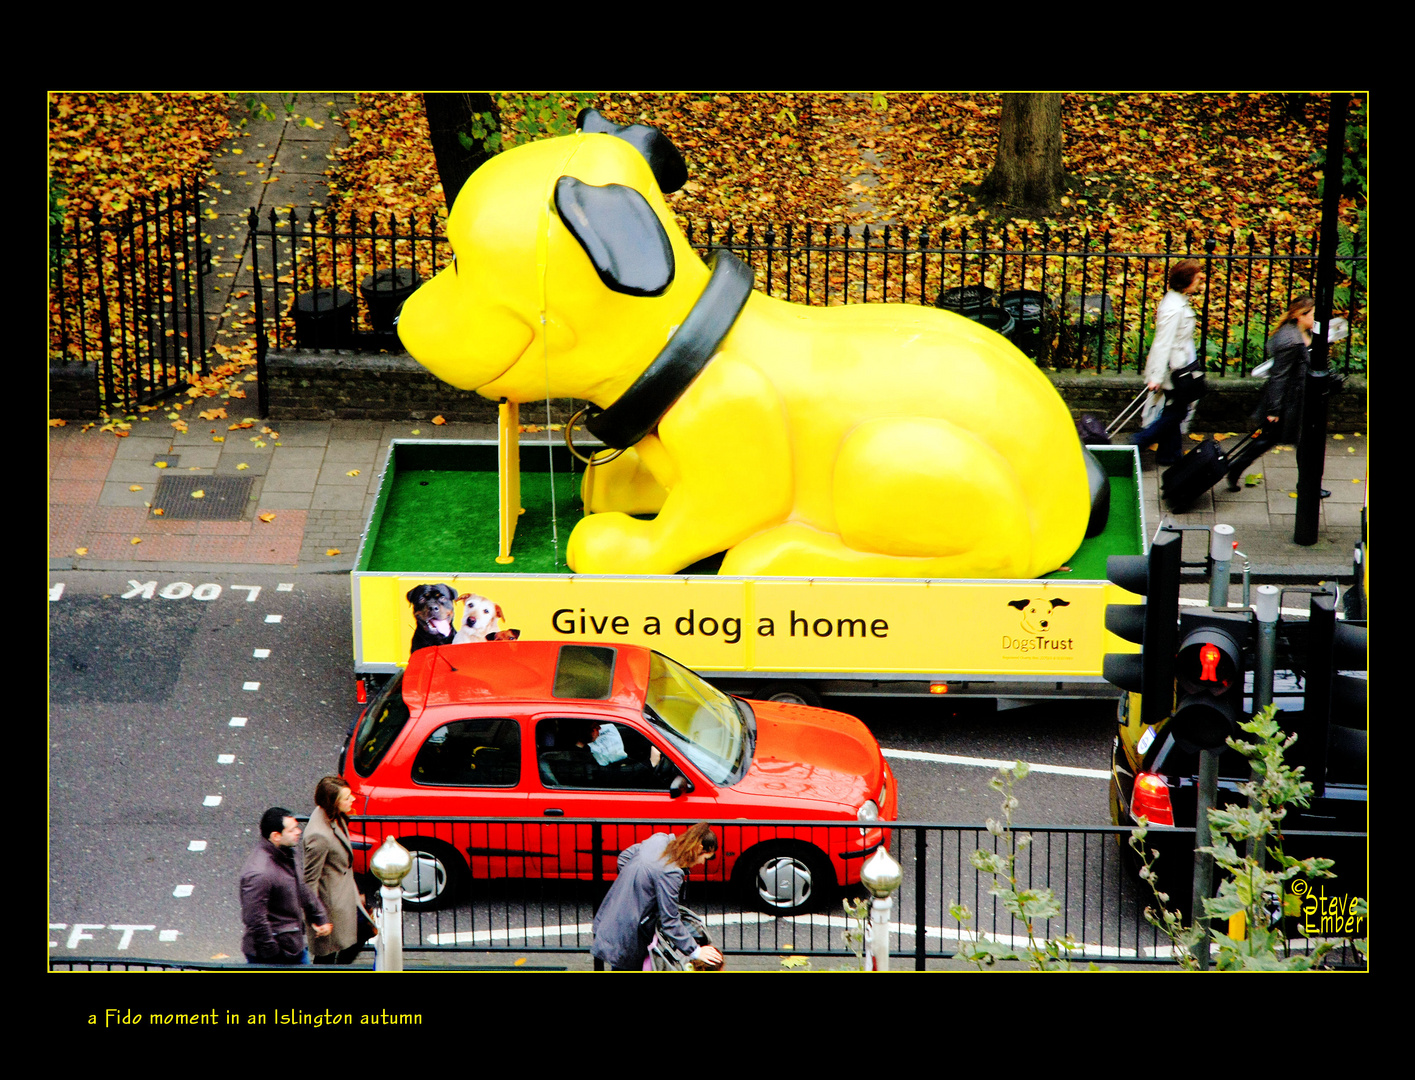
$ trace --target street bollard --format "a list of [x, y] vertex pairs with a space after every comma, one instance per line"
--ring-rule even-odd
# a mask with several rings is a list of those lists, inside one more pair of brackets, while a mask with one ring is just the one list
[[1254, 605], [1258, 630], [1253, 689], [1253, 712], [1259, 712], [1273, 701], [1277, 645], [1277, 632], [1280, 616], [1280, 591], [1276, 585], [1260, 585], [1257, 590], [1257, 598]]
[[865, 943], [865, 970], [889, 971], [889, 937], [893, 893], [902, 885], [903, 869], [882, 844], [863, 867], [861, 873], [861, 882], [872, 895], [870, 923]]
[[1212, 569], [1210, 580], [1209, 607], [1221, 610], [1227, 610], [1230, 585], [1231, 566], [1236, 543], [1233, 539], [1235, 529], [1229, 524], [1215, 524], [1211, 531], [1210, 562]]
[[369, 862], [369, 869], [382, 883], [381, 895], [382, 905], [379, 915], [379, 946], [376, 956], [375, 971], [403, 971], [402, 934], [402, 892], [401, 883], [412, 868], [412, 856], [394, 837], [388, 836]]

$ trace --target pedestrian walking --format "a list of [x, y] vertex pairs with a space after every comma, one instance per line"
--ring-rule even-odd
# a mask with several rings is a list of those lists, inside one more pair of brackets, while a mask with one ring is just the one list
[[271, 807], [260, 818], [261, 837], [242, 868], [239, 891], [244, 929], [242, 948], [248, 963], [297, 965], [309, 963], [305, 937], [305, 918], [309, 921], [317, 938], [329, 935], [332, 930], [324, 908], [315, 894], [305, 885], [296, 857], [301, 831], [292, 813], [281, 807]]
[[684, 925], [679, 911], [688, 871], [717, 857], [718, 839], [706, 822], [699, 822], [678, 836], [660, 832], [624, 850], [617, 859], [618, 875], [595, 916], [592, 954], [615, 970], [642, 970], [655, 932], [679, 952], [707, 966], [721, 967], [722, 955], [713, 945], [699, 945]]
[[[1300, 436], [1306, 382], [1310, 367], [1310, 343], [1314, 324], [1315, 302], [1312, 296], [1302, 295], [1293, 300], [1268, 341], [1265, 350], [1271, 369], [1251, 421], [1261, 431], [1238, 452], [1229, 465], [1227, 491], [1240, 491], [1243, 472], [1274, 444], [1296, 442]], [[1323, 488], [1320, 496], [1325, 499], [1331, 493]]]
[[1164, 465], [1174, 464], [1180, 457], [1181, 424], [1185, 423], [1194, 398], [1175, 385], [1174, 373], [1194, 366], [1197, 360], [1194, 337], [1196, 317], [1188, 298], [1202, 285], [1203, 275], [1199, 260], [1185, 259], [1175, 264], [1168, 277], [1168, 290], [1158, 305], [1155, 332], [1145, 368], [1146, 385], [1157, 404], [1159, 396], [1163, 393], [1163, 406], [1157, 409], [1147, 407], [1144, 428], [1133, 437], [1134, 444], [1142, 447], [1158, 442], [1156, 463]]
[[348, 825], [348, 816], [353, 807], [354, 797], [349, 785], [342, 777], [330, 775], [319, 780], [314, 795], [315, 806], [304, 832], [303, 876], [305, 884], [313, 890], [326, 911], [332, 931], [324, 936], [310, 933], [308, 945], [315, 964], [349, 964], [357, 956], [366, 938], [359, 935], [362, 904], [352, 869], [352, 845]]

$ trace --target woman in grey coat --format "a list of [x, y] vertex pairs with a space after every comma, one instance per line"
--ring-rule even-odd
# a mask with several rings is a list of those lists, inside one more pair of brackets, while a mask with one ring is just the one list
[[304, 881], [317, 894], [333, 926], [333, 932], [323, 937], [309, 936], [309, 947], [315, 964], [346, 964], [352, 962], [362, 948], [358, 933], [358, 914], [360, 899], [352, 870], [352, 843], [348, 829], [348, 814], [354, 803], [353, 792], [341, 776], [325, 776], [318, 784], [314, 796], [316, 804], [304, 831]]
[[655, 930], [678, 951], [713, 967], [722, 965], [722, 955], [713, 945], [699, 945], [684, 925], [678, 909], [687, 871], [716, 858], [717, 838], [706, 822], [700, 822], [679, 836], [659, 832], [621, 852], [617, 862], [618, 874], [595, 917], [592, 954], [614, 970], [641, 970], [648, 955], [648, 947]]

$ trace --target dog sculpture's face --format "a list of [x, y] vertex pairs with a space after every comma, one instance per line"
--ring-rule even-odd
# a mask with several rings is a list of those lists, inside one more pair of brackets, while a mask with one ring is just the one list
[[1059, 607], [1069, 606], [1069, 602], [1059, 598], [1035, 598], [1008, 602], [1010, 606], [1017, 608], [1022, 614], [1022, 629], [1029, 634], [1043, 634], [1051, 628], [1053, 611]]
[[396, 326], [402, 342], [415, 358], [445, 382], [493, 398], [524, 402], [565, 395], [609, 403], [638, 372], [622, 372], [624, 356], [654, 355], [702, 289], [708, 271], [673, 221], [648, 160], [630, 141], [605, 133], [583, 133], [529, 144], [495, 157], [477, 169], [459, 194], [446, 225], [455, 260], [404, 302]]

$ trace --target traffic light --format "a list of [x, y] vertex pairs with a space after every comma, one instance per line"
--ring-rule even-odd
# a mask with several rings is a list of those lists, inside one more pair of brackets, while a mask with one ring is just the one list
[[1110, 556], [1107, 561], [1107, 578], [1112, 583], [1147, 598], [1144, 604], [1107, 604], [1105, 616], [1105, 629], [1128, 641], [1142, 645], [1139, 653], [1106, 653], [1103, 659], [1103, 678], [1120, 688], [1141, 695], [1140, 716], [1142, 723], [1154, 726], [1169, 715], [1174, 693], [1174, 670], [1181, 561], [1181, 533], [1162, 529], [1153, 541], [1147, 556]]
[[[1312, 597], [1310, 610], [1305, 705], [1299, 725], [1298, 753], [1318, 796], [1324, 794], [1330, 755], [1364, 758], [1367, 723], [1367, 680], [1336, 672], [1367, 670], [1367, 627], [1335, 620], [1335, 598], [1327, 593]], [[1331, 763], [1343, 774], [1364, 769], [1364, 759], [1353, 762], [1337, 761]]]
[[1253, 615], [1251, 611], [1232, 612], [1204, 609], [1185, 613], [1180, 618], [1179, 643], [1175, 663], [1176, 704], [1170, 728], [1181, 748], [1194, 752], [1221, 749], [1227, 737], [1239, 735], [1238, 725], [1245, 717], [1244, 706], [1245, 650], [1251, 648], [1253, 633]]

